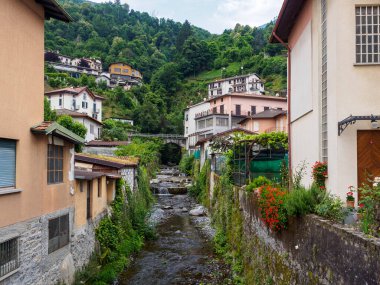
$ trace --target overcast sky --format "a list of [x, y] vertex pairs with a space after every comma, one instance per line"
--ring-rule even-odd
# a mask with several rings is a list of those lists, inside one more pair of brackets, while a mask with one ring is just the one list
[[[282, 4], [283, 0], [121, 0], [121, 2], [129, 4], [130, 8], [139, 11], [147, 12], [151, 15], [160, 18], [168, 18], [183, 22], [187, 19], [194, 25], [205, 29], [213, 33], [222, 33], [224, 29], [233, 28], [236, 23], [253, 26], [260, 26], [272, 20], [277, 16]], [[103, 2], [106, 0], [90, 0], [94, 2]]]

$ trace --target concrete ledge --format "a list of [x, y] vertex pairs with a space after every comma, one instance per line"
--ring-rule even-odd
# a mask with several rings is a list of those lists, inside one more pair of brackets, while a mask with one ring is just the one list
[[6, 188], [1, 190], [0, 191], [0, 195], [5, 195], [10, 194], [19, 193], [23, 191], [22, 189], [10, 188]]

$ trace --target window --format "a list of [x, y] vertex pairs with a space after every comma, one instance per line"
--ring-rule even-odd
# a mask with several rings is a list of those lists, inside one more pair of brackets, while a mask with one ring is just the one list
[[90, 124], [90, 134], [94, 134], [94, 125], [92, 124]]
[[224, 114], [224, 105], [220, 105], [220, 113], [223, 114]]
[[217, 112], [217, 107], [213, 107], [213, 114], [216, 114]]
[[87, 99], [87, 94], [85, 93], [83, 93], [83, 100], [86, 101]]
[[253, 124], [253, 130], [254, 132], [258, 132], [260, 127], [259, 124], [259, 122], [258, 121], [254, 121]]
[[83, 182], [82, 180], [78, 183], [80, 183], [79, 187], [80, 185], [80, 192], [83, 192], [84, 188], [83, 186]]
[[123, 71], [124, 73], [128, 73], [130, 71], [128, 69], [124, 69]]
[[[376, 64], [380, 63], [380, 49], [379, 51], [380, 35], [379, 24], [380, 6], [363, 6], [355, 8], [356, 26], [356, 63], [371, 64]], [[322, 14], [322, 23], [326, 21], [325, 16], [326, 15]], [[327, 9], [323, 7], [325, 10]]]
[[223, 98], [221, 98], [221, 102], [223, 102]]
[[206, 120], [206, 127], [212, 127], [213, 125], [213, 118], [210, 118]]
[[48, 228], [49, 232], [48, 251], [49, 254], [65, 246], [69, 243], [69, 214], [67, 214], [62, 216], [49, 220]]
[[102, 197], [102, 179], [100, 178], [98, 178], [98, 197]]
[[16, 141], [4, 139], [0, 139], [0, 189], [2, 188], [15, 187], [16, 169]]
[[188, 114], [186, 114], [186, 121], [188, 121]]
[[210, 91], [211, 96], [213, 96], [213, 91]]
[[235, 107], [235, 111], [236, 115], [241, 115], [241, 105], [236, 105]]
[[62, 95], [59, 95], [59, 106], [62, 106], [63, 100], [62, 99]]
[[252, 115], [256, 114], [256, 106], [251, 106], [251, 115]]
[[96, 104], [94, 101], [93, 106], [93, 112], [97, 112]]
[[63, 182], [63, 146], [52, 145], [50, 144], [48, 145], [47, 172], [47, 180], [48, 184], [61, 183]]
[[216, 126], [228, 126], [228, 118], [216, 118]]
[[277, 108], [277, 110], [284, 110], [281, 108]]
[[186, 127], [186, 134], [188, 134], [188, 127]]
[[198, 121], [198, 129], [202, 129], [205, 128], [205, 120], [202, 120]]
[[264, 111], [271, 109], [270, 108], [266, 106], [264, 107]]
[[15, 270], [19, 267], [19, 255], [18, 242], [18, 238], [14, 238], [1, 243], [0, 244], [0, 278], [10, 273]]
[[88, 107], [88, 103], [86, 102], [82, 102], [82, 107], [83, 109], [87, 109]]
[[121, 68], [114, 68], [114, 72], [116, 72], [120, 73], [121, 72]]

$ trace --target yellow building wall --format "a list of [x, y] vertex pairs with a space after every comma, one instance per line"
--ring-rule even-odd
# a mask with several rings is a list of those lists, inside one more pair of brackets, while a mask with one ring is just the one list
[[[140, 78], [142, 77], [140, 72], [137, 70], [133, 69], [130, 65], [119, 63], [114, 63], [109, 66], [109, 73], [112, 74], [118, 75], [131, 76]], [[120, 69], [120, 71], [117, 71], [117, 69]], [[127, 70], [127, 72], [124, 71]]]

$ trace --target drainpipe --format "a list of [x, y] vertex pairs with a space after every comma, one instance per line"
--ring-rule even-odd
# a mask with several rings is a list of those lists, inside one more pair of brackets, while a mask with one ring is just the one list
[[[292, 160], [291, 153], [292, 155], [291, 134], [291, 49], [288, 44], [287, 44], [277, 35], [275, 31], [272, 32], [273, 37], [277, 40], [287, 49], [288, 53], [288, 102], [287, 100], [288, 106], [288, 135], [288, 148], [289, 168], [289, 176], [291, 179], [292, 175]], [[290, 182], [291, 184], [291, 180], [290, 178]]]

